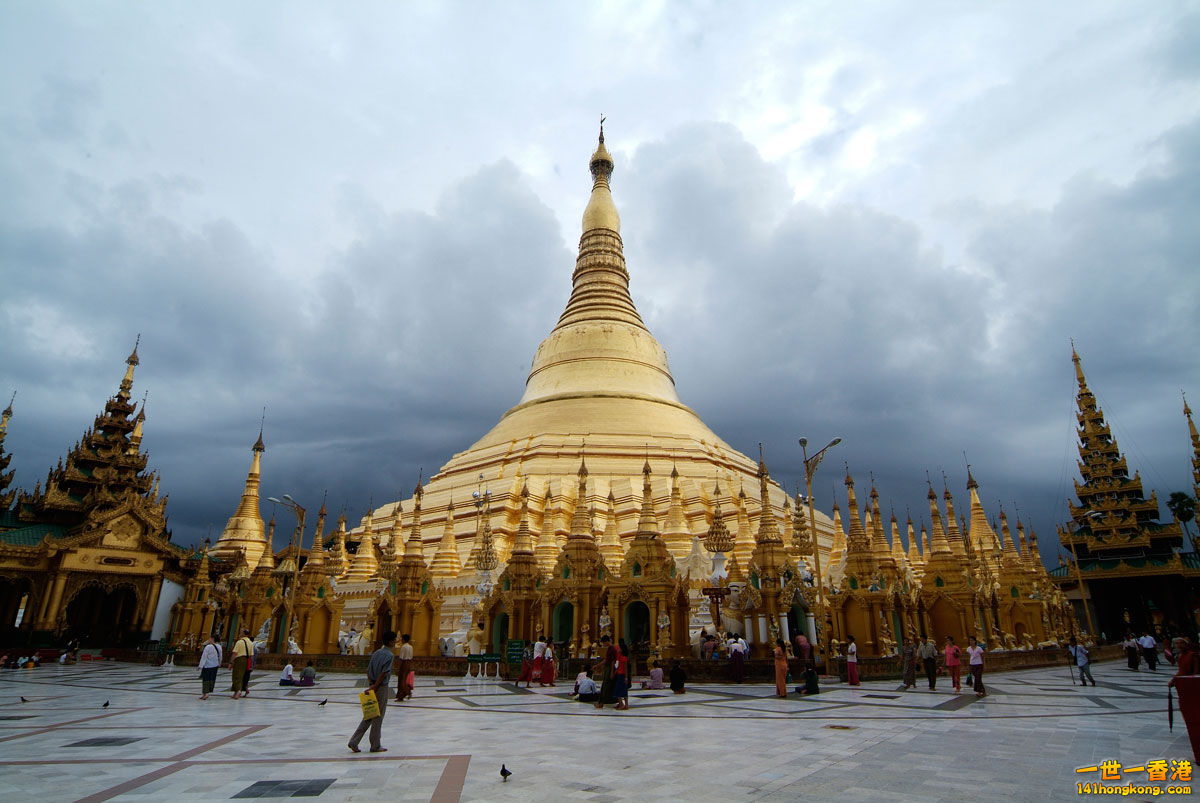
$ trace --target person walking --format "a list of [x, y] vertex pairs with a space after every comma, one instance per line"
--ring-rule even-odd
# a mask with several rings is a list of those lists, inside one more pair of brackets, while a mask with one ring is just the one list
[[614, 695], [617, 710], [628, 710], [629, 706], [628, 694], [629, 682], [629, 667], [628, 647], [623, 639], [619, 639], [617, 648], [616, 669], [614, 680]]
[[[379, 708], [379, 715], [371, 719], [362, 719], [347, 744], [352, 753], [360, 753], [359, 744], [363, 736], [370, 730], [370, 753], [387, 752], [381, 744], [381, 728], [387, 705], [387, 693], [389, 676], [395, 660], [394, 648], [397, 636], [394, 630], [383, 633], [383, 646], [372, 654], [369, 660], [367, 670], [368, 690], [375, 693]], [[380, 689], [385, 690], [381, 695]]]
[[222, 662], [222, 650], [210, 634], [204, 644], [198, 665], [202, 684], [202, 691], [201, 700], [207, 700], [214, 688], [217, 672]]
[[556, 656], [552, 640], [547, 640], [545, 651], [543, 657], [543, 665], [540, 686], [555, 686], [556, 670]]
[[527, 681], [527, 688], [531, 686], [532, 680], [538, 680], [541, 684], [546, 645], [542, 636], [539, 635], [533, 647], [533, 659], [532, 670], [529, 681]]
[[1150, 670], [1156, 672], [1158, 659], [1157, 652], [1157, 642], [1149, 631], [1144, 631], [1143, 635], [1139, 640], [1139, 645], [1141, 648], [1143, 656]]
[[960, 674], [961, 672], [961, 650], [955, 643], [953, 637], [948, 635], [946, 638], [946, 645], [944, 649], [944, 664], [956, 693], [961, 692]]
[[984, 648], [978, 644], [976, 638], [972, 636], [969, 640], [967, 651], [969, 658], [969, 666], [974, 689], [977, 696], [981, 698], [987, 695], [982, 679], [984, 668], [983, 660]]
[[1068, 650], [1075, 662], [1079, 670], [1081, 685], [1086, 686], [1089, 679], [1092, 686], [1097, 686], [1090, 669], [1090, 652], [1082, 645], [1078, 644], [1076, 638], [1072, 636], [1069, 640], [1069, 645]]
[[787, 647], [782, 638], [777, 638], [773, 652], [776, 692], [778, 697], [787, 699], [787, 684], [788, 665], [787, 658]]
[[846, 654], [848, 685], [855, 686], [859, 686], [860, 682], [858, 668], [858, 650], [854, 635], [848, 635], [848, 644], [846, 650]]
[[936, 661], [937, 649], [930, 637], [927, 635], [923, 637], [921, 644], [917, 648], [916, 655], [917, 659], [921, 661], [927, 680], [929, 690], [935, 690], [936, 685], [937, 669]]
[[605, 633], [601, 638], [601, 646], [605, 651], [601, 670], [601, 679], [600, 696], [595, 705], [596, 709], [603, 708], [606, 703], [617, 702], [614, 698], [615, 676], [617, 665], [617, 648], [611, 643], [611, 637]]
[[233, 691], [232, 700], [244, 696], [248, 696], [248, 687], [250, 676], [253, 666], [254, 646], [248, 629], [243, 628], [238, 639], [235, 643], [232, 651], [230, 665], [232, 672], [232, 680], [231, 691]]
[[1132, 632], [1127, 632], [1126, 638], [1122, 643], [1126, 656], [1128, 669], [1132, 671], [1138, 671], [1140, 661], [1139, 654], [1139, 645], [1137, 640]]
[[408, 685], [409, 674], [412, 670], [413, 648], [410, 643], [410, 635], [406, 633], [400, 637], [401, 644], [397, 652], [397, 663], [398, 685], [395, 700], [402, 701], [412, 697], [413, 689]]
[[737, 635], [733, 635], [729, 641], [729, 650], [731, 666], [731, 679], [736, 683], [743, 683], [745, 675], [745, 654], [742, 645], [742, 641]]
[[906, 641], [902, 649], [902, 657], [903, 679], [905, 691], [915, 688], [916, 682], [916, 649], [914, 645], [911, 641]]

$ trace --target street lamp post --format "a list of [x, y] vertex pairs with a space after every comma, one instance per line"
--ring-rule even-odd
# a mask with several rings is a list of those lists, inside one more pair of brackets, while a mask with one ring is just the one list
[[[805, 478], [808, 513], [808, 525], [812, 532], [813, 551], [817, 588], [817, 626], [827, 630], [825, 626], [825, 607], [821, 567], [812, 492], [813, 478], [823, 457], [828, 450], [842, 441], [841, 437], [836, 437], [811, 457], [807, 455], [807, 438], [802, 437], [798, 440], [802, 450]], [[823, 646], [822, 641], [818, 636], [819, 646]], [[827, 648], [825, 653], [828, 658]]]
[[[270, 497], [266, 500], [290, 509], [297, 517], [297, 526], [289, 543], [289, 551], [283, 562], [276, 568], [275, 573], [290, 581], [284, 593], [285, 601], [285, 621], [281, 627], [284, 637], [283, 651], [286, 653], [290, 645], [290, 637], [293, 627], [294, 601], [299, 569], [299, 548], [302, 543], [306, 512], [305, 508], [300, 505], [288, 494], [284, 494], [281, 499]], [[266, 549], [271, 549], [272, 545], [268, 543]]]

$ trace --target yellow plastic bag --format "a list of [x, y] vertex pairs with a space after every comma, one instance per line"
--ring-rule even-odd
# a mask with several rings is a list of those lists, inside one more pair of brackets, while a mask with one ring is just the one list
[[370, 720], [380, 716], [380, 710], [378, 700], [373, 690], [367, 690], [359, 694], [360, 703], [362, 708], [363, 716], [363, 720]]

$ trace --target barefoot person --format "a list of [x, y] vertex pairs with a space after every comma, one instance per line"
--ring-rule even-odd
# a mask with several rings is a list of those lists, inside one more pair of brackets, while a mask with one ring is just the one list
[[222, 662], [221, 649], [210, 634], [206, 641], [199, 662], [200, 676], [202, 683], [202, 691], [201, 700], [206, 700], [214, 689], [217, 672]]
[[788, 671], [787, 652], [786, 642], [781, 638], [777, 638], [773, 652], [776, 693], [779, 698], [787, 698], [787, 687], [786, 683]]
[[240, 636], [233, 646], [230, 664], [232, 672], [232, 700], [244, 696], [248, 696], [248, 685], [252, 667], [254, 648], [248, 629], [242, 629]]
[[860, 685], [858, 669], [858, 650], [854, 635], [848, 635], [848, 644], [846, 648], [846, 661], [848, 685], [855, 686]]
[[985, 697], [986, 693], [982, 679], [984, 668], [983, 660], [984, 650], [982, 646], [978, 644], [976, 638], [972, 636], [969, 640], [969, 644], [967, 648], [972, 684], [977, 697]]
[[412, 668], [413, 648], [410, 643], [410, 635], [406, 633], [401, 636], [401, 645], [397, 653], [397, 664], [398, 686], [395, 700], [400, 701], [411, 698], [413, 689], [408, 685], [409, 674]]
[[386, 752], [380, 741], [382, 724], [387, 705], [388, 690], [388, 681], [395, 657], [393, 649], [398, 635], [393, 631], [388, 631], [383, 634], [383, 646], [372, 654], [367, 667], [368, 690], [375, 692], [379, 707], [379, 716], [371, 719], [363, 719], [354, 732], [347, 745], [352, 752], [360, 753], [359, 744], [364, 734], [370, 729], [370, 752]]
[[956, 645], [952, 636], [946, 636], [946, 644], [944, 650], [944, 665], [954, 687], [956, 693], [961, 691], [961, 652], [960, 648]]

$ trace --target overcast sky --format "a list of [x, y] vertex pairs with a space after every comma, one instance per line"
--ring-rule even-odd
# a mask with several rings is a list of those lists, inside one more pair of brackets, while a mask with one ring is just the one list
[[176, 542], [217, 535], [236, 506], [265, 404], [264, 496], [289, 493], [313, 509], [327, 487], [332, 510], [346, 504], [353, 518], [402, 494], [484, 433], [521, 395], [533, 350], [555, 323], [568, 296], [598, 119], [604, 113], [634, 301], [669, 356], [680, 395], [725, 440], [749, 455], [763, 441], [771, 473], [790, 490], [801, 475], [797, 437], [846, 439], [823, 464], [813, 496], [827, 513], [848, 461], [862, 488], [874, 471], [883, 507], [926, 515], [926, 471], [965, 502], [965, 451], [990, 514], [1019, 511], [1037, 529], [1048, 561], [1077, 474], [1071, 337], [1122, 449], [1160, 499], [1192, 487], [1181, 388], [1200, 409], [1200, 2], [1182, 3], [540, 3], [56, 3], [37, 0], [0, 9], [0, 393], [19, 391], [6, 443], [20, 485], [30, 489], [81, 435], [117, 387], [136, 334], [142, 333], [136, 395], [149, 391], [144, 445], [161, 477]]

